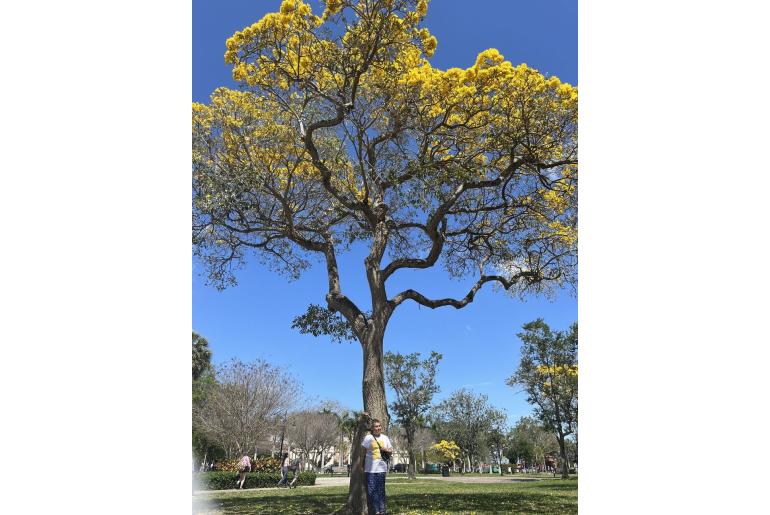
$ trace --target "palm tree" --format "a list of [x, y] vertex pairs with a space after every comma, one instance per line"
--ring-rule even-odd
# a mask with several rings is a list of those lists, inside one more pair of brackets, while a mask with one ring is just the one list
[[[349, 441], [352, 445], [354, 439], [358, 418], [361, 412], [350, 410], [346, 410], [341, 413], [332, 412], [336, 417], [338, 426], [342, 434], [348, 437]], [[341, 456], [342, 458], [342, 443], [341, 441], [340, 450]], [[342, 465], [341, 461], [339, 465]]]
[[210, 368], [211, 352], [208, 347], [208, 343], [206, 339], [194, 332], [192, 332], [192, 379], [195, 380], [199, 379], [203, 372]]

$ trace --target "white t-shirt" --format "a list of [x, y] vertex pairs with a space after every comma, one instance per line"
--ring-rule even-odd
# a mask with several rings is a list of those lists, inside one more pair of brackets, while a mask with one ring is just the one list
[[375, 437], [371, 434], [367, 434], [361, 445], [367, 449], [364, 467], [365, 472], [374, 473], [387, 472], [387, 464], [381, 459], [380, 446], [383, 450], [392, 446], [388, 437], [381, 434], [377, 439], [377, 443], [375, 443]]

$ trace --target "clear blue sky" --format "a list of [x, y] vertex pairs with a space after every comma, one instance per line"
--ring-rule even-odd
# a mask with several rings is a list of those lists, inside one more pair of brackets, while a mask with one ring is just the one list
[[[222, 292], [205, 285], [202, 266], [193, 262], [193, 329], [209, 340], [215, 364], [236, 357], [245, 361], [260, 357], [286, 368], [299, 377], [307, 393], [320, 399], [333, 399], [352, 409], [361, 409], [362, 352], [358, 343], [333, 344], [328, 338], [302, 335], [291, 329], [291, 320], [311, 303], [323, 304], [327, 285], [324, 267], [315, 266], [294, 283], [266, 270], [254, 260], [238, 274], [239, 285]], [[515, 370], [519, 358], [517, 333], [523, 324], [541, 316], [554, 329], [564, 329], [577, 318], [577, 300], [564, 291], [553, 300], [530, 298], [525, 303], [485, 286], [470, 305], [461, 310], [445, 307], [433, 311], [408, 301], [400, 306], [390, 321], [385, 339], [385, 351], [429, 353], [432, 349], [444, 354], [436, 378], [442, 390], [435, 399], [440, 400], [464, 386], [489, 396], [490, 403], [506, 411], [511, 425], [521, 416], [532, 413], [524, 395], [505, 385], [505, 379]], [[472, 66], [479, 51], [495, 46], [513, 64], [524, 62], [546, 74], [577, 85], [577, 0], [432, 0], [424, 23], [438, 39], [438, 47], [431, 64], [440, 68]], [[235, 87], [223, 58], [225, 39], [279, 6], [281, 0], [193, 0], [193, 101], [206, 102], [211, 91], [219, 86]], [[410, 286], [430, 296], [464, 296], [472, 280], [456, 282], [439, 270], [399, 271], [387, 284], [390, 293]], [[368, 301], [361, 248], [339, 258], [343, 291], [363, 308]]]

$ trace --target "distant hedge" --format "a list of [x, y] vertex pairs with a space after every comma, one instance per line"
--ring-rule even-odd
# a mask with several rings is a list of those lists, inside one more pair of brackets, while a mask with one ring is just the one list
[[[276, 457], [264, 456], [257, 459], [258, 460], [250, 459], [251, 465], [251, 470], [255, 472], [280, 471], [280, 466], [281, 460]], [[219, 460], [215, 463], [217, 471], [237, 472], [240, 468], [240, 464], [241, 458], [232, 458]]]
[[[216, 490], [235, 489], [238, 476], [238, 472], [216, 471], [193, 473], [197, 480], [197, 487], [203, 490]], [[249, 488], [254, 488], [275, 487], [281, 478], [280, 472], [251, 472], [246, 474], [246, 480], [244, 484], [244, 489]], [[315, 484], [316, 476], [315, 472], [301, 472], [297, 484], [299, 486], [309, 486]], [[293, 480], [293, 473], [289, 472], [289, 481]]]

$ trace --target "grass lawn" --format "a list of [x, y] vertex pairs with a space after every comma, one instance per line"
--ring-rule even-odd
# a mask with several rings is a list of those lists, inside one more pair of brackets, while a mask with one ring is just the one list
[[[504, 513], [527, 514], [577, 514], [577, 480], [547, 480], [519, 483], [483, 484], [454, 483], [431, 480], [419, 480], [411, 482], [399, 480], [387, 484], [388, 514], [500, 514]], [[193, 514], [242, 514], [265, 513], [288, 514], [330, 514], [343, 505], [347, 498], [348, 486], [301, 488], [290, 490], [254, 490], [197, 494], [193, 500]]]
[[[462, 474], [458, 472], [451, 472], [451, 477], [481, 477], [485, 478], [490, 477], [499, 477], [513, 479], [525, 479], [532, 478], [549, 479], [560, 478], [560, 473], [555, 474], [551, 473], [529, 473], [503, 474], [502, 476], [499, 474], [495, 474], [472, 472]], [[406, 477], [407, 473], [389, 473], [394, 477]], [[418, 476], [435, 477], [440, 477], [440, 474], [418, 474]], [[575, 477], [577, 474], [570, 474], [570, 477]]]

